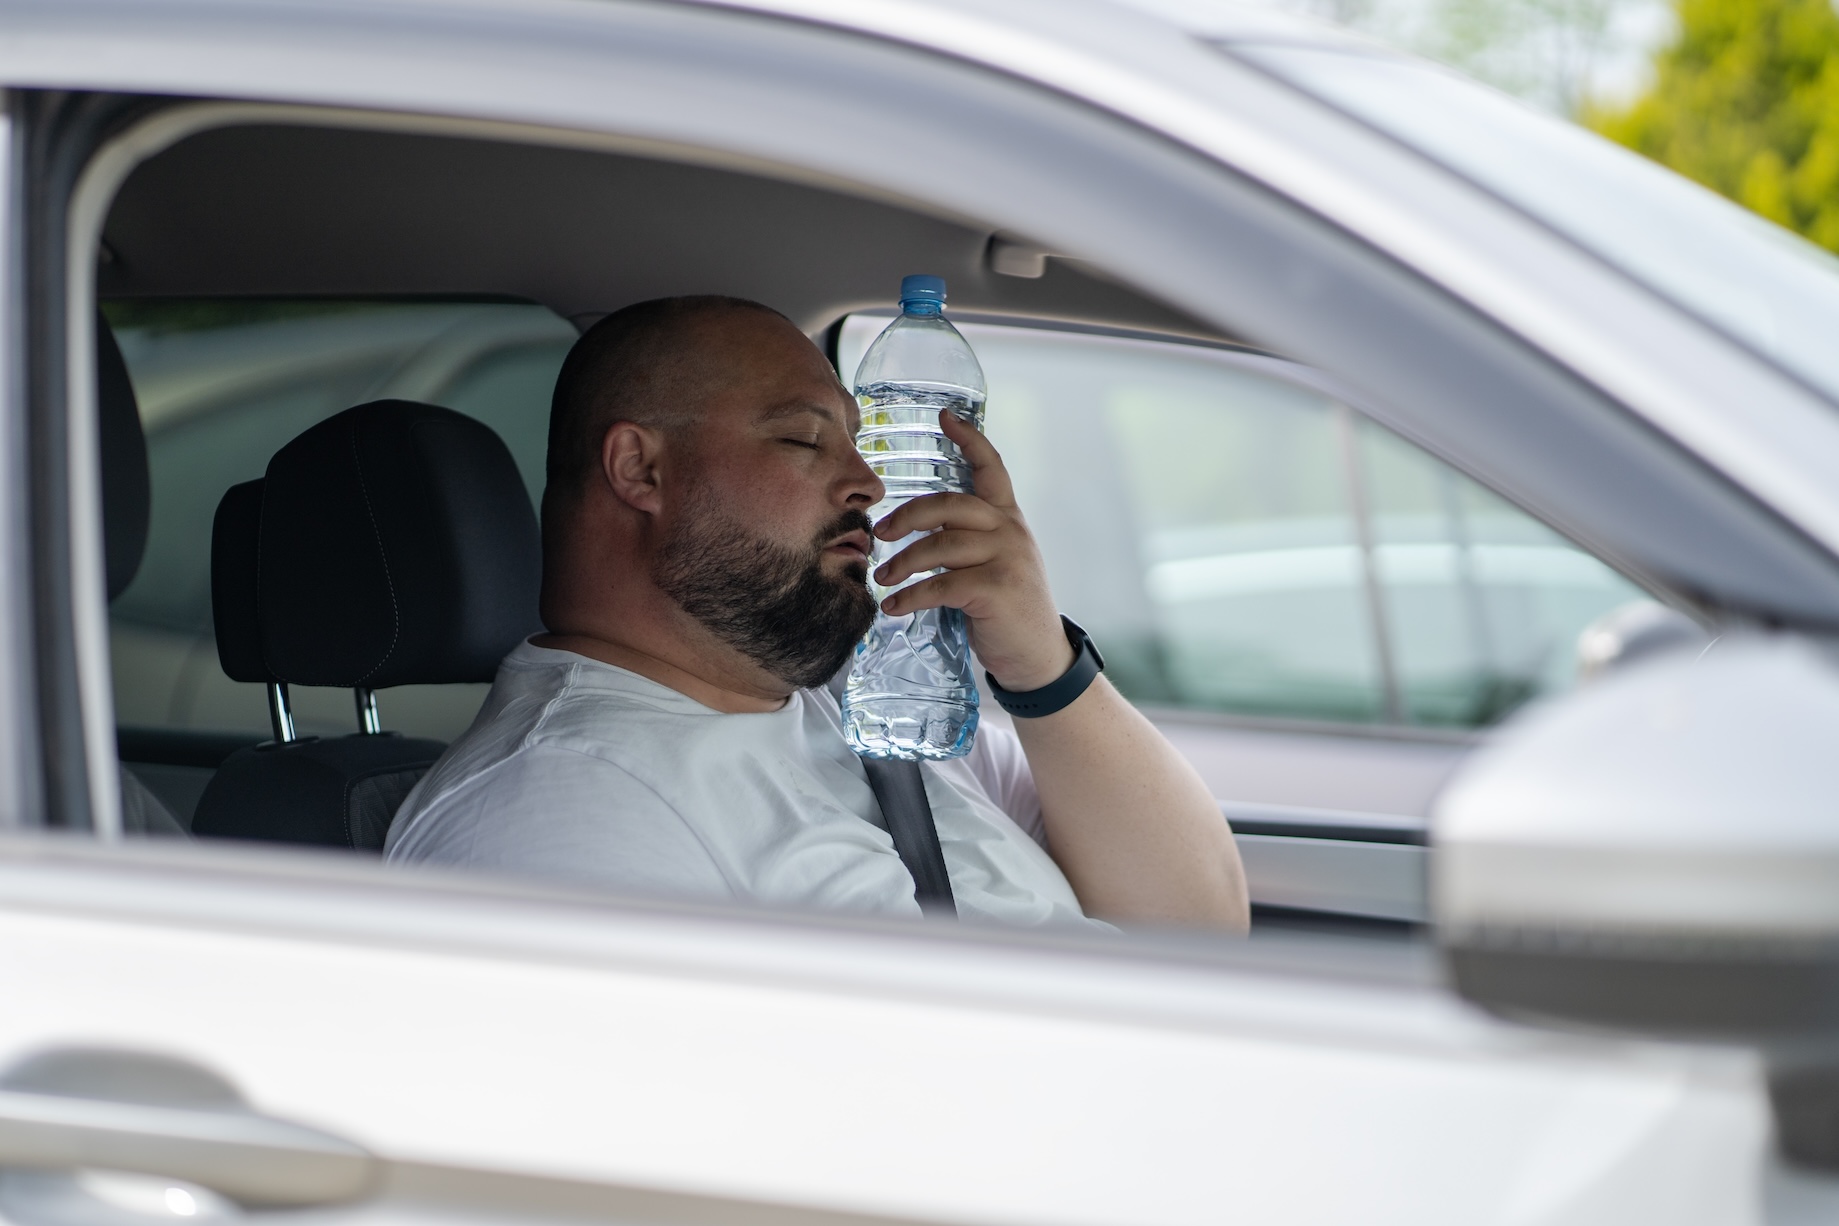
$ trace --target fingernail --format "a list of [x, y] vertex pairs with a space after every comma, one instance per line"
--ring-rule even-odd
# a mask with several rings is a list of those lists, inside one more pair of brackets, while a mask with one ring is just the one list
[[885, 582], [888, 572], [888, 567], [884, 565], [876, 569], [875, 576], [876, 580]]

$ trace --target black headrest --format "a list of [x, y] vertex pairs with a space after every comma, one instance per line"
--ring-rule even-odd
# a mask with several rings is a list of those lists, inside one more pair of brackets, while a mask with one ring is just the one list
[[123, 356], [105, 319], [99, 313], [96, 322], [98, 435], [108, 598], [113, 600], [130, 585], [140, 565], [148, 536], [150, 487], [147, 449], [134, 391]]
[[260, 479], [231, 487], [221, 499], [214, 517], [211, 547], [211, 588], [213, 623], [218, 654], [223, 671], [234, 681], [260, 683], [275, 680], [265, 664], [258, 613], [258, 559], [264, 481]]
[[383, 688], [397, 685], [491, 680], [502, 656], [540, 627], [537, 608], [541, 565], [538, 521], [507, 446], [488, 426], [448, 409], [393, 399], [352, 408], [305, 431], [274, 456], [267, 469], [260, 516], [258, 601], [263, 657], [277, 679], [301, 685]]

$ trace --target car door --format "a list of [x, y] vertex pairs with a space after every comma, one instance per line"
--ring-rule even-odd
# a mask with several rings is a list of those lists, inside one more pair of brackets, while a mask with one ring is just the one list
[[[0, 856], [0, 920], [10, 1006], [0, 1018], [7, 1212], [24, 1220], [180, 1217], [291, 1206], [349, 1218], [1188, 1222], [1231, 1213], [1248, 1221], [1722, 1220], [1748, 1211], [1764, 1126], [1752, 1067], [1742, 1056], [1534, 1035], [1467, 1012], [1445, 992], [1426, 946], [1393, 937], [1219, 943], [1193, 934], [1129, 934], [1103, 942], [587, 897], [504, 883], [398, 875], [344, 856], [112, 840], [113, 731], [89, 419], [89, 276], [107, 196], [133, 161], [242, 106], [274, 123], [450, 131], [471, 123], [506, 141], [654, 148], [915, 199], [1076, 247], [1170, 308], [1226, 320], [1275, 284], [1361, 275], [1367, 297], [1296, 327], [1294, 304], [1266, 297], [1269, 340], [1305, 339], [1420, 412], [1451, 401], [1478, 367], [1507, 404], [1574, 408], [1554, 429], [1619, 420], [1486, 319], [1464, 315], [1410, 272], [1158, 135], [1004, 74], [825, 26], [705, 8], [608, 4], [448, 10], [410, 4], [351, 13], [244, 7], [15, 9], [33, 54], [0, 53], [0, 75], [17, 84], [236, 100], [168, 113], [25, 93], [8, 116], [29, 179], [9, 196], [9, 224], [23, 236], [8, 302], [15, 430], [5, 454], [30, 507], [8, 505], [10, 672], [12, 825]], [[1392, 321], [1396, 355], [1336, 342], [1378, 308]], [[1627, 482], [1669, 489], [1627, 440], [1606, 452]], [[1595, 532], [1637, 557], [1650, 538], [1606, 520]], [[1227, 282], [1196, 263], [1245, 256], [1244, 277]], [[1782, 583], [1818, 584], [1785, 546]], [[922, 153], [949, 170], [913, 181]], [[923, 94], [938, 105], [908, 110], [887, 101]], [[1553, 498], [1528, 477], [1522, 499]]]

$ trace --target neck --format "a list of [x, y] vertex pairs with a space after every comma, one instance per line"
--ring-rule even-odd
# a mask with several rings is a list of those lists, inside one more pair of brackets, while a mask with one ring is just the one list
[[[573, 526], [574, 548], [545, 549], [541, 614], [548, 632], [530, 639], [534, 645], [572, 652], [631, 671], [722, 713], [764, 713], [782, 709], [794, 689], [722, 640], [651, 582], [644, 522], [612, 514], [603, 506], [601, 515]], [[545, 507], [546, 514], [565, 514], [565, 509]]]
[[533, 645], [572, 652], [634, 672], [714, 710], [725, 713], [766, 713], [781, 709], [789, 698], [790, 688], [723, 644], [712, 652], [698, 649], [679, 640], [665, 644], [647, 640], [652, 636], [625, 634], [615, 636], [603, 630], [565, 629], [532, 637]]

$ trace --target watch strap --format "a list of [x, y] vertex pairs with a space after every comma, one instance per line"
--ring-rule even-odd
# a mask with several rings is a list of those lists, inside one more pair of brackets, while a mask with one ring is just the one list
[[1014, 692], [1003, 689], [986, 669], [985, 676], [991, 694], [1005, 711], [1016, 718], [1039, 718], [1062, 710], [1084, 693], [1104, 667], [1102, 657], [1088, 634], [1070, 619], [1062, 615], [1061, 620], [1069, 643], [1075, 651], [1075, 661], [1063, 675], [1047, 685], [1031, 691]]

